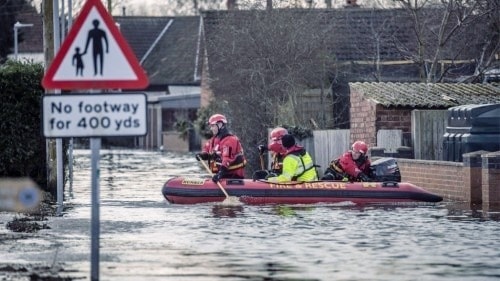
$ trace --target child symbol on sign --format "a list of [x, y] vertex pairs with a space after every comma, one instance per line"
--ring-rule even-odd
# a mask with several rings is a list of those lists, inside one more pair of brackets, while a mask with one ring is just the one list
[[75, 52], [73, 56], [72, 65], [74, 66], [76, 62], [76, 76], [81, 75], [79, 76], [83, 76], [83, 72], [84, 66], [82, 58], [83, 54], [80, 53], [80, 49], [81, 48], [77, 47], [75, 48]]

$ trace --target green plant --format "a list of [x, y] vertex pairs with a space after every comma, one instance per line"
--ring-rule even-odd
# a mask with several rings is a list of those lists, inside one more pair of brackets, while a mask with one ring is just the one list
[[176, 130], [176, 131], [180, 133], [180, 138], [185, 141], [188, 137], [189, 136], [189, 132], [191, 129], [193, 125], [189, 121], [185, 120], [179, 120], [174, 123], [174, 127]]
[[196, 131], [202, 136], [207, 139], [213, 136], [208, 125], [208, 119], [214, 112], [212, 105], [207, 107], [203, 107], [197, 110], [197, 118], [194, 122], [194, 126]]
[[45, 139], [42, 135], [41, 122], [41, 113], [40, 100], [44, 92], [40, 85], [41, 80], [44, 72], [42, 64], [27, 62], [18, 62], [8, 61], [0, 67], [0, 96], [2, 101], [0, 107], [0, 130], [2, 133], [0, 140], [0, 176], [7, 177], [29, 177], [42, 187], [46, 187], [45, 144]]
[[310, 128], [306, 128], [297, 126], [290, 126], [284, 125], [280, 127], [282, 127], [288, 130], [289, 134], [291, 134], [297, 138], [298, 140], [302, 140], [308, 138], [313, 137], [313, 132]]

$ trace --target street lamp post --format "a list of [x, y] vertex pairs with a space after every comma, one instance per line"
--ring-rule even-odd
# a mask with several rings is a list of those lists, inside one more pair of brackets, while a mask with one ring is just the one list
[[24, 24], [17, 21], [14, 25], [14, 56], [16, 61], [18, 57], [18, 29], [20, 28], [27, 27], [31, 27], [34, 25], [32, 24]]

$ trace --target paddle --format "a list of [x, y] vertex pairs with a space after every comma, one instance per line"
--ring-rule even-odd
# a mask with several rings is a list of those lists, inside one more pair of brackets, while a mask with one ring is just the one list
[[[241, 203], [238, 198], [233, 196], [229, 196], [227, 192], [220, 182], [218, 181], [216, 182], [218, 186], [222, 191], [225, 194], [226, 198], [222, 203], [222, 204], [231, 205], [240, 205]], [[200, 161], [204, 167], [211, 176], [213, 176], [213, 174], [207, 164], [202, 160]]]
[[263, 170], [265, 170], [264, 159], [263, 154], [261, 153], [259, 153], [260, 159], [260, 163], [262, 171]]

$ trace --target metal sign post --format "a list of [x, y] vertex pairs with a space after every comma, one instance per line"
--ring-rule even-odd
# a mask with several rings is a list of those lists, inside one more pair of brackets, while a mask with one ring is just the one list
[[99, 248], [100, 242], [100, 188], [99, 184], [100, 172], [100, 156], [101, 138], [90, 138], [91, 154], [91, 201], [92, 205], [91, 214], [91, 280], [95, 281], [99, 280], [99, 265], [100, 253]]

